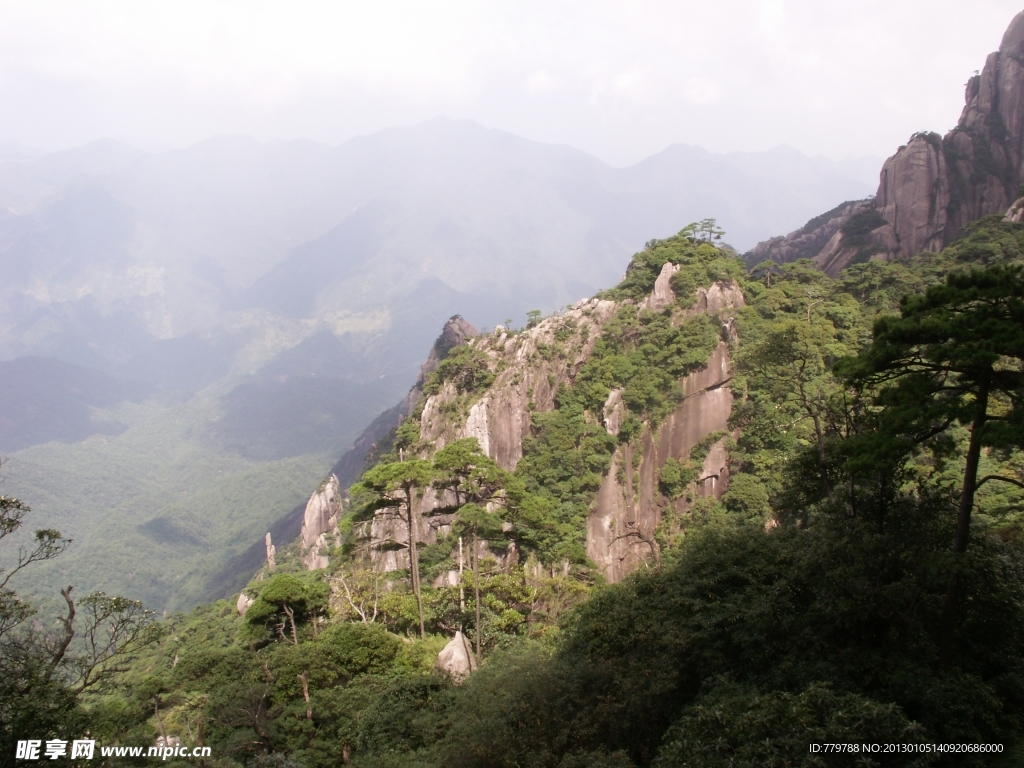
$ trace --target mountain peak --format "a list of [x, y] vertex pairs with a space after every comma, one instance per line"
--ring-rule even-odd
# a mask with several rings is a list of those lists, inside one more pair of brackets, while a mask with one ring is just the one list
[[877, 194], [870, 203], [846, 204], [814, 219], [798, 231], [757, 244], [745, 257], [750, 265], [768, 259], [782, 262], [809, 257], [833, 276], [846, 267], [870, 259], [907, 258], [925, 251], [938, 251], [953, 241], [967, 224], [982, 217], [1005, 212], [1018, 195], [1018, 189], [1024, 179], [1024, 11], [1013, 18], [1003, 37], [999, 50], [989, 55], [980, 74], [968, 79], [964, 108], [957, 125], [944, 136], [929, 132], [917, 132], [882, 166]]

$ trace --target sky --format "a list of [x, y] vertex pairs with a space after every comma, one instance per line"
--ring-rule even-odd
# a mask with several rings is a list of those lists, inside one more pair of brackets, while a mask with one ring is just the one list
[[538, 141], [572, 145], [617, 166], [630, 165], [675, 143], [697, 145], [714, 152], [761, 151], [784, 143], [812, 156], [885, 158], [917, 130], [946, 131], [955, 124], [963, 104], [963, 84], [994, 50], [1020, 4], [1006, 0], [752, 0], [609, 2], [603, 0], [452, 2], [165, 1], [0, 0], [0, 138], [44, 150], [62, 149], [107, 136], [151, 150], [180, 147], [220, 134], [247, 134], [261, 140], [305, 138], [333, 144], [391, 126], [413, 124], [439, 115], [470, 119]]

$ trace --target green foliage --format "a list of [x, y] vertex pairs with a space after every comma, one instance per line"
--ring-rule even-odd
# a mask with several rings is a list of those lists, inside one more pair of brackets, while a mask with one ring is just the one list
[[600, 295], [607, 299], [640, 301], [652, 292], [657, 278], [666, 262], [671, 262], [680, 266], [680, 270], [673, 276], [672, 287], [683, 303], [692, 303], [693, 292], [698, 286], [708, 287], [717, 280], [736, 280], [745, 272], [742, 262], [732, 253], [720, 249], [711, 243], [723, 234], [715, 226], [713, 220], [706, 220], [711, 222], [710, 229], [703, 228], [703, 223], [689, 225], [677, 235], [667, 239], [650, 241], [644, 251], [634, 255], [628, 267], [624, 280], [614, 288]]
[[[687, 709], [681, 718], [666, 731], [664, 744], [651, 768], [687, 768], [692, 765], [707, 768], [731, 768], [738, 766], [847, 766], [855, 759], [858, 765], [916, 766], [931, 764], [932, 757], [913, 752], [891, 755], [860, 754], [859, 747], [869, 744], [920, 744], [924, 741], [922, 728], [911, 721], [894, 705], [884, 705], [853, 693], [837, 693], [825, 685], [813, 683], [800, 693], [776, 691], [766, 694], [749, 687], [720, 683], [701, 697], [700, 703]], [[810, 744], [857, 744], [859, 754], [812, 754]]]
[[[701, 703], [700, 685], [720, 674], [760, 690], [800, 692], [819, 682], [876, 702], [894, 703], [929, 734], [971, 742], [998, 741], [1018, 727], [1024, 648], [1009, 628], [1024, 620], [1020, 599], [1024, 585], [1013, 573], [1021, 556], [989, 541], [975, 552], [969, 566], [975, 586], [969, 616], [964, 617], [960, 639], [965, 652], [952, 670], [939, 675], [937, 629], [947, 579], [939, 568], [949, 528], [929, 522], [934, 511], [908, 498], [888, 534], [880, 535], [858, 525], [823, 524], [809, 530], [782, 529], [765, 534], [759, 525], [734, 529], [705, 528], [685, 540], [676, 556], [677, 565], [663, 574], [641, 574], [598, 594], [578, 610], [566, 636], [563, 653], [577, 665], [589, 663], [609, 673], [603, 690], [616, 691], [617, 708], [608, 713], [591, 706], [591, 716], [624, 721], [601, 726], [625, 733], [677, 718], [690, 702]], [[799, 728], [790, 735], [777, 730], [776, 737], [793, 743], [814, 740]], [[636, 759], [654, 748], [645, 741], [629, 748]], [[1006, 623], [1007, 631], [997, 641], [991, 634], [992, 622]], [[607, 740], [609, 748], [628, 743]]]
[[458, 765], [467, 768], [512, 768], [516, 766], [555, 767], [577, 764], [581, 754], [606, 752], [601, 746], [607, 736], [598, 732], [605, 723], [603, 718], [592, 716], [592, 709], [618, 708], [613, 698], [600, 703], [591, 697], [601, 694], [602, 677], [599, 670], [588, 664], [572, 664], [552, 656], [549, 649], [531, 643], [515, 652], [494, 655], [483, 669], [468, 681], [457, 697], [449, 716], [452, 724], [446, 739], [437, 749], [439, 765]]
[[841, 230], [844, 236], [843, 243], [844, 247], [853, 247], [859, 249], [849, 263], [858, 264], [868, 261], [872, 255], [886, 250], [885, 246], [869, 244], [868, 236], [871, 232], [888, 223], [874, 207], [855, 215], [842, 226]]
[[[303, 578], [285, 573], [274, 576], [260, 590], [258, 596], [245, 615], [246, 624], [252, 629], [258, 629], [272, 634], [276, 632], [281, 639], [298, 643], [298, 624], [315, 619], [326, 611], [328, 587], [314, 577]], [[254, 637], [263, 637], [258, 632]]]
[[[1024, 433], [1024, 417], [1019, 406], [1024, 396], [1024, 275], [1020, 266], [995, 265], [984, 269], [949, 274], [945, 284], [931, 287], [924, 296], [908, 297], [902, 304], [900, 317], [884, 316], [875, 323], [873, 344], [864, 354], [843, 360], [838, 370], [859, 386], [875, 386], [875, 401], [881, 408], [880, 429], [861, 436], [851, 447], [851, 468], [857, 469], [895, 463], [921, 443], [930, 443], [940, 454], [950, 448], [949, 441], [941, 439], [955, 421], [969, 428], [971, 438], [962, 482], [961, 525], [967, 525], [974, 505], [974, 492], [982, 446], [1019, 447]], [[958, 531], [958, 542], [966, 546], [967, 529]]]
[[[635, 575], [622, 584], [604, 589], [575, 611], [555, 652], [534, 645], [496, 656], [459, 691], [447, 716], [452, 725], [424, 764], [478, 766], [558, 766], [584, 755], [602, 755], [623, 765], [767, 765], [773, 760], [804, 760], [809, 742], [926, 742], [938, 738], [971, 742], [998, 741], [1017, 728], [1024, 647], [1014, 629], [1024, 618], [1018, 553], [990, 544], [970, 564], [980, 602], [972, 607], [961, 639], [973, 649], [956, 668], [938, 677], [935, 632], [945, 581], [934, 558], [949, 529], [930, 523], [932, 511], [907, 498], [899, 521], [886, 536], [840, 521], [801, 531], [792, 527], [765, 533], [760, 525], [702, 529], [685, 540], [670, 570]], [[989, 647], [993, 621], [1010, 630]]]
[[[571, 386], [563, 386], [557, 394], [555, 411], [532, 415], [531, 434], [523, 440], [524, 455], [515, 471], [522, 484], [510, 490], [510, 504], [517, 539], [526, 550], [536, 553], [542, 562], [586, 562], [584, 535], [586, 516], [610, 464], [617, 443], [626, 443], [640, 436], [645, 424], [654, 427], [676, 407], [682, 398], [680, 379], [703, 366], [721, 339], [718, 320], [703, 315], [677, 322], [671, 313], [637, 312], [635, 305], [625, 304], [614, 318], [606, 322], [590, 356]], [[628, 293], [647, 269], [654, 278], [667, 255], [693, 252], [693, 267], [704, 275], [716, 263], [740, 266], [731, 256], [723, 256], [719, 249], [680, 236], [656, 245], [634, 258], [635, 274], [619, 286]], [[620, 388], [626, 412], [616, 439], [598, 422], [611, 390]]]
[[[937, 420], [945, 437], [930, 451], [910, 450], [860, 475], [850, 474], [859, 450], [916, 423], [907, 402], [884, 394], [888, 379], [857, 392], [834, 372], [837, 359], [875, 360], [883, 345], [866, 354], [875, 322], [899, 309], [903, 294], [924, 294], [901, 305], [918, 313], [914, 333], [977, 318], [984, 291], [937, 325], [935, 297], [981, 285], [963, 268], [977, 258], [1004, 269], [1020, 257], [1024, 228], [993, 219], [976, 226], [943, 254], [906, 262], [858, 264], [833, 281], [805, 262], [771, 266], [745, 276], [734, 257], [714, 247], [715, 227], [648, 244], [610, 297], [639, 303], [668, 260], [680, 267], [672, 284], [680, 300], [660, 315], [627, 303], [604, 327], [590, 358], [557, 393], [554, 411], [534, 415], [515, 474], [502, 473], [473, 440], [453, 441], [431, 458], [413, 431], [351, 490], [358, 517], [386, 506], [406, 516], [430, 487], [443, 499], [445, 533], [411, 552], [410, 582], [455, 568], [456, 538], [514, 539], [524, 564], [504, 566], [485, 556], [463, 573], [462, 606], [458, 587], [411, 589], [399, 571], [384, 575], [359, 562], [345, 562], [329, 576], [332, 592], [327, 623], [311, 623], [292, 573], [249, 586], [260, 597], [243, 621], [226, 602], [170, 619], [170, 632], [123, 674], [121, 694], [94, 696], [88, 714], [109, 733], [151, 743], [158, 729], [151, 713], [159, 698], [166, 727], [176, 735], [203, 731], [218, 756], [237, 764], [325, 766], [550, 768], [703, 765], [845, 765], [849, 762], [809, 753], [811, 741], [1020, 743], [1024, 725], [1024, 565], [1020, 488], [990, 481], [976, 492], [975, 535], [956, 566], [962, 596], [948, 656], [943, 652], [943, 615], [954, 557], [950, 550], [970, 431], [959, 415], [978, 399], [969, 393], [928, 395], [961, 403]], [[687, 318], [695, 290], [726, 278], [742, 285], [748, 306], [738, 311], [730, 343], [735, 401], [730, 433], [711, 433], [683, 459], [669, 459], [656, 480], [668, 499], [683, 497], [713, 442], [728, 437], [731, 482], [723, 499], [692, 499], [684, 515], [668, 510], [658, 530], [662, 559], [613, 586], [594, 586], [584, 547], [587, 516], [617, 445], [629, 463], [638, 439], [679, 404], [679, 379], [701, 367], [724, 336], [715, 318]], [[987, 337], [946, 334], [947, 350], [937, 358], [921, 340], [912, 343], [914, 365], [981, 358], [1002, 381], [1020, 375], [1015, 326], [1003, 316]], [[1021, 478], [1016, 389], [1003, 387], [979, 458], [979, 473]], [[438, 653], [459, 627], [480, 641], [484, 665], [459, 687], [433, 671]], [[464, 358], [434, 379], [456, 382], [461, 404], [476, 395], [486, 359], [467, 345], [451, 352]], [[879, 759], [873, 764], [950, 766], [996, 764], [982, 756], [910, 755]], [[301, 642], [267, 642], [266, 628], [290, 623], [284, 605], [297, 617]], [[620, 389], [624, 408], [618, 437], [601, 423], [611, 391]], [[909, 349], [894, 330], [911, 316], [878, 322], [892, 348]], [[1013, 288], [1013, 271], [1004, 271], [984, 290]], [[538, 352], [553, 358], [567, 337]], [[965, 373], [957, 369], [943, 379], [959, 386]], [[928, 293], [950, 271], [964, 274]], [[256, 643], [244, 629], [253, 624], [264, 633]]]
[[433, 466], [435, 474], [434, 485], [440, 490], [450, 491], [454, 495], [456, 512], [466, 504], [480, 505], [499, 500], [511, 479], [510, 474], [497, 466], [496, 462], [483, 453], [476, 438], [465, 438], [453, 441], [435, 454], [433, 458]]
[[445, 678], [433, 676], [399, 677], [379, 695], [364, 714], [357, 742], [359, 748], [386, 760], [391, 754], [411, 752], [434, 744], [445, 731], [445, 716], [451, 700], [451, 682]]
[[681, 498], [692, 482], [699, 477], [700, 469], [688, 461], [682, 462], [674, 458], [670, 457], [662, 468], [659, 479], [659, 488], [663, 494], [673, 501]]
[[[153, 403], [122, 405], [115, 415], [129, 427], [117, 437], [93, 438], [71, 445], [52, 443], [19, 451], [4, 468], [4, 492], [30, 500], [43, 528], [56, 528], [77, 543], [75, 550], [54, 561], [40, 565], [23, 589], [35, 599], [59, 599], [59, 589], [71, 583], [84, 592], [96, 590], [132, 596], [155, 610], [172, 612], [240, 590], [261, 559], [248, 559], [246, 551], [266, 534], [284, 514], [307, 499], [310, 491], [328, 471], [334, 458], [309, 454], [275, 461], [254, 461], [227, 452], [208, 439], [209, 426], [218, 416], [216, 403], [205, 399], [164, 409]], [[52, 480], [60, 477], [59, 489]]]
[[802, 501], [783, 504], [784, 492], [796, 486], [790, 479], [794, 456], [809, 451], [814, 457], [800, 487], [812, 486], [826, 496], [836, 482], [826, 471], [831, 459], [830, 441], [835, 434], [845, 390], [830, 368], [842, 356], [856, 353], [868, 336], [868, 321], [855, 297], [805, 261], [782, 265], [765, 277], [765, 284], [747, 284], [748, 306], [737, 314], [736, 331], [742, 340], [735, 358], [734, 392], [738, 395], [730, 423], [742, 431], [731, 453], [733, 473], [758, 477], [772, 507], [801, 508]]
[[730, 476], [728, 489], [722, 498], [726, 508], [740, 519], [749, 520], [759, 519], [763, 520], [771, 518], [772, 511], [770, 506], [768, 489], [762, 480], [753, 474], [737, 473]]
[[725, 232], [717, 226], [717, 221], [712, 218], [707, 218], [700, 221], [689, 224], [680, 231], [679, 236], [698, 242], [710, 243], [721, 240]]
[[[453, 342], [458, 338], [443, 331], [436, 339], [432, 347], [438, 359], [442, 360], [458, 345]], [[449, 322], [457, 321], [463, 319], [461, 315], [456, 314], [449, 317]]]
[[616, 441], [604, 428], [586, 419], [583, 405], [574, 389], [563, 389], [558, 395], [556, 411], [533, 415], [531, 435], [524, 439], [524, 456], [515, 469], [521, 485], [510, 489], [511, 512], [517, 538], [528, 549], [536, 553], [543, 563], [566, 561], [577, 563], [585, 561], [584, 525], [590, 502], [600, 486], [602, 475], [607, 471]]
[[623, 401], [631, 413], [641, 420], [656, 424], [675, 408], [682, 396], [679, 382], [682, 377], [705, 366], [711, 353], [720, 341], [720, 326], [714, 318], [702, 314], [675, 325], [669, 313], [642, 313], [638, 316], [634, 307], [625, 305], [615, 318], [607, 322], [591, 356], [577, 377], [575, 385], [584, 399], [582, 404], [590, 411], [600, 413], [610, 391], [617, 388], [622, 390]]
[[460, 394], [475, 394], [486, 390], [494, 380], [495, 374], [490, 371], [487, 356], [474, 346], [468, 344], [454, 347], [440, 363], [435, 371], [429, 375], [424, 387], [424, 394], [429, 395], [436, 394], [445, 382], [451, 382]]
[[412, 449], [419, 443], [420, 431], [420, 423], [418, 419], [409, 417], [405, 419], [398, 427], [395, 434], [394, 447], [406, 451]]
[[[70, 741], [81, 736], [89, 726], [101, 730], [114, 719], [109, 711], [96, 718], [89, 718], [83, 705], [87, 696], [109, 690], [112, 679], [133, 664], [136, 655], [157, 641], [163, 632], [152, 623], [152, 614], [140, 602], [96, 591], [80, 599], [74, 598], [72, 585], [60, 590], [66, 606], [49, 629], [37, 617], [35, 627], [25, 623], [37, 611], [8, 586], [24, 569], [62, 554], [70, 542], [53, 529], [37, 530], [27, 546], [21, 545], [13, 557], [5, 551], [31, 509], [14, 497], [0, 496], [0, 556], [12, 565], [6, 573], [0, 569], [0, 752], [3, 765], [13, 764], [15, 742], [27, 737]], [[131, 713], [118, 724], [135, 725]]]

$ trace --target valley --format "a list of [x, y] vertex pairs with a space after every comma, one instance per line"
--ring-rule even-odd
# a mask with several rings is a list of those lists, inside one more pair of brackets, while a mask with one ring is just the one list
[[[75, 542], [62, 568], [37, 584], [51, 599], [60, 580], [135, 597], [158, 610], [181, 608], [237, 589], [238, 574], [224, 581], [197, 573], [169, 580], [160, 575], [181, 557], [208, 562], [214, 574], [260, 540], [271, 522], [284, 520], [303, 494], [270, 495], [259, 510], [249, 509], [257, 495], [222, 506], [218, 501], [248, 483], [251, 471], [298, 490], [337, 461], [374, 418], [405, 396], [427, 351], [449, 316], [459, 313], [480, 327], [522, 323], [528, 310], [553, 311], [616, 281], [628, 254], [656, 232], [671, 232], [680, 220], [717, 210], [739, 247], [804, 220], [821, 201], [864, 196], [871, 188], [828, 163], [786, 149], [722, 156], [679, 145], [631, 168], [615, 169], [571, 148], [539, 144], [464, 121], [440, 120], [390, 130], [333, 147], [307, 142], [259, 143], [243, 137], [220, 137], [176, 152], [149, 154], [107, 140], [67, 152], [0, 162], [0, 264], [8, 278], [0, 292], [0, 351], [8, 384], [0, 440], [5, 493], [31, 499], [40, 524], [74, 531]], [[171, 520], [131, 547], [113, 553], [99, 542], [120, 541], [128, 521]], [[176, 528], [195, 532], [196, 519], [239, 536], [197, 537], [207, 549], [187, 555]], [[145, 556], [143, 543], [173, 548], [176, 554]], [[188, 470], [181, 484], [179, 471], [194, 461], [225, 473]], [[307, 469], [287, 479], [278, 473], [303, 461]], [[184, 486], [196, 502], [186, 513], [180, 498]], [[97, 494], [95, 477], [120, 478]]]
[[917, 131], [866, 181], [862, 161], [835, 162], [787, 148], [719, 155], [681, 143], [623, 169], [575, 149], [443, 117], [330, 144], [223, 135], [176, 150], [144, 152], [108, 139], [54, 154], [0, 143], [0, 766], [23, 764], [34, 742], [74, 765], [89, 759], [66, 744], [94, 743], [104, 765], [115, 748], [157, 749], [172, 768], [735, 768], [739, 766], [1009, 768], [1024, 762], [1024, 11], [966, 85], [962, 115], [947, 134]]

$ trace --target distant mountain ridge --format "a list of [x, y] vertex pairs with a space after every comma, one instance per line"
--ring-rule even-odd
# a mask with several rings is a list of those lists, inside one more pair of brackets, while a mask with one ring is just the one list
[[751, 265], [767, 259], [782, 263], [809, 257], [833, 277], [846, 267], [865, 260], [910, 257], [925, 251], [937, 252], [954, 240], [966, 225], [984, 216], [1003, 213], [1021, 194], [1024, 177], [1024, 12], [1015, 16], [1003, 36], [999, 50], [988, 55], [983, 70], [967, 81], [964, 108], [956, 126], [944, 136], [920, 131], [883, 164], [875, 197], [864, 200], [847, 202], [788, 234], [761, 242], [745, 255]]
[[[359, 438], [371, 421], [389, 430], [399, 413], [386, 410], [406, 396], [439, 329], [457, 313], [484, 329], [500, 324], [522, 325], [526, 311], [550, 312], [618, 282], [632, 252], [696, 219], [716, 216], [738, 246], [803, 220], [824, 200], [835, 202], [870, 191], [828, 162], [786, 149], [723, 156], [679, 145], [635, 166], [619, 170], [571, 147], [540, 144], [466, 121], [440, 120], [388, 130], [334, 147], [303, 141], [261, 143], [246, 137], [219, 137], [182, 150], [153, 154], [105, 141], [56, 155], [0, 162], [0, 361], [51, 357], [107, 384], [112, 396], [69, 399], [57, 388], [6, 387], [4, 493], [30, 502], [39, 525], [57, 527], [77, 541], [60, 568], [40, 568], [37, 589], [53, 594], [57, 582], [136, 596], [158, 609], [186, 607], [222, 588], [221, 578], [269, 530], [285, 539], [295, 520], [288, 514], [354, 442], [360, 447], [335, 469], [345, 478], [358, 471], [374, 430]], [[127, 381], [145, 385], [142, 401], [118, 394]]]
[[801, 220], [823, 200], [840, 200], [867, 189], [829, 162], [783, 146], [767, 152], [719, 155], [679, 144], [629, 168], [617, 169], [571, 147], [540, 144], [466, 121], [437, 120], [387, 130], [334, 147], [303, 141], [260, 143], [246, 137], [220, 136], [182, 150], [152, 154], [107, 140], [63, 152], [0, 164], [0, 265], [7, 280], [0, 288], [0, 360], [32, 355], [59, 359], [116, 376], [190, 394], [228, 375], [237, 387], [250, 376], [287, 375], [277, 358], [322, 333], [336, 336], [334, 368], [356, 386], [373, 381], [393, 402], [403, 395], [416, 374], [420, 356], [446, 318], [460, 312], [485, 327], [514, 320], [530, 309], [553, 310], [616, 282], [628, 257], [654, 233], [668, 236], [693, 219], [716, 216], [738, 248], [787, 223]]

